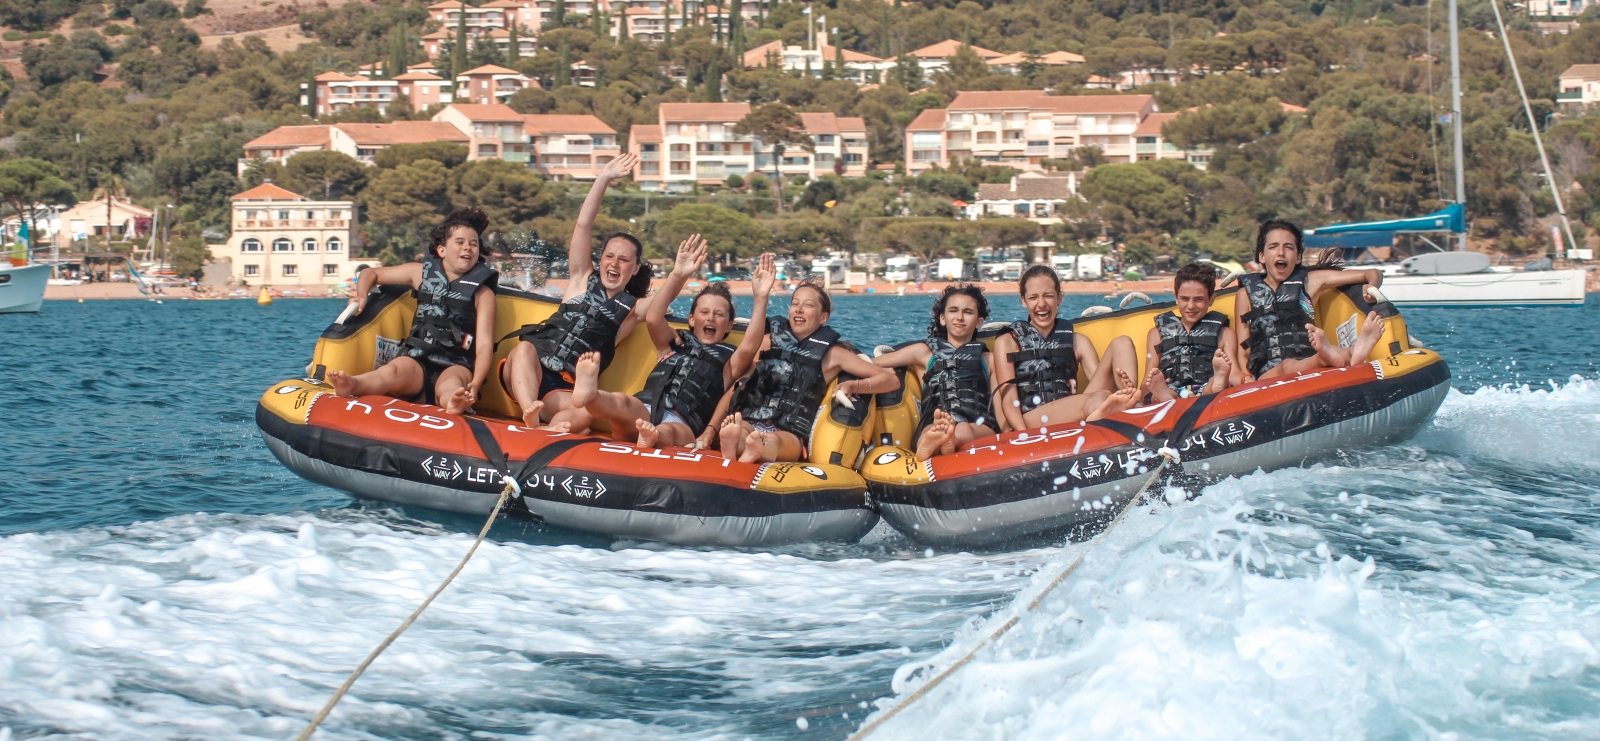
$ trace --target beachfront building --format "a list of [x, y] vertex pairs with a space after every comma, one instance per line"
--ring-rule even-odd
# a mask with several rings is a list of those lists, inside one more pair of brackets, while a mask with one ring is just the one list
[[530, 155], [524, 115], [501, 103], [478, 104], [452, 103], [433, 116], [433, 121], [451, 124], [468, 138], [468, 156], [469, 160], [498, 159], [521, 163], [530, 163]]
[[523, 114], [524, 131], [530, 142], [533, 168], [553, 180], [593, 180], [598, 169], [622, 153], [616, 131], [592, 115]]
[[319, 201], [310, 199], [270, 183], [266, 183], [232, 197], [232, 235], [225, 244], [211, 246], [213, 261], [228, 264], [232, 280], [279, 287], [337, 284], [354, 278], [359, 262], [352, 258], [352, 249], [357, 233], [354, 202], [348, 201]]
[[[773, 151], [750, 137], [733, 133], [734, 126], [750, 112], [749, 103], [664, 103], [659, 106], [659, 124], [632, 126], [628, 148], [641, 158], [632, 177], [640, 188], [662, 190], [689, 190], [697, 183], [702, 185], [721, 184], [731, 175], [746, 177], [755, 172], [773, 173]], [[800, 115], [815, 144], [813, 152], [798, 148], [786, 149], [777, 167], [785, 176], [802, 175], [813, 177], [836, 173], [836, 162], [846, 175], [863, 176], [868, 155], [865, 123], [859, 118], [810, 113]]]
[[1162, 159], [1176, 159], [1186, 161], [1200, 169], [1206, 169], [1214, 152], [1213, 148], [1202, 146], [1191, 150], [1182, 148], [1166, 139], [1162, 131], [1163, 125], [1180, 115], [1176, 113], [1158, 113], [1149, 114], [1133, 132], [1137, 161], [1144, 161]]
[[[827, 33], [819, 33], [820, 41], [814, 48], [794, 45], [784, 46], [781, 41], [774, 41], [752, 48], [744, 53], [742, 61], [744, 68], [749, 69], [768, 67], [818, 77], [822, 76], [825, 66], [838, 64], [841, 50], [828, 44]], [[837, 78], [865, 84], [877, 81], [884, 70], [892, 68], [896, 62], [844, 49], [843, 54], [843, 71], [835, 69], [834, 73]]]
[[302, 152], [319, 151], [337, 151], [370, 165], [376, 152], [393, 145], [445, 141], [467, 145], [470, 138], [454, 125], [432, 121], [398, 121], [386, 124], [347, 124], [283, 126], [244, 144], [244, 157], [237, 161], [237, 173], [242, 176], [253, 161], [269, 161], [284, 165], [290, 157]]
[[57, 218], [58, 226], [54, 236], [55, 243], [64, 249], [74, 242], [79, 242], [92, 238], [99, 240], [122, 241], [147, 237], [153, 225], [154, 212], [129, 201], [114, 197], [110, 199], [102, 198], [80, 202], [70, 208], [60, 211]]
[[1012, 177], [1008, 184], [979, 184], [976, 200], [963, 208], [965, 218], [1003, 217], [1026, 218], [1043, 225], [1057, 224], [1062, 222], [1062, 210], [1067, 202], [1077, 198], [1078, 174], [1070, 172], [1025, 172]]
[[1007, 165], [1021, 169], [1038, 169], [1043, 158], [1065, 158], [1079, 147], [1098, 147], [1114, 164], [1136, 161], [1135, 133], [1142, 121], [1158, 109], [1151, 95], [1053, 96], [1044, 91], [960, 92], [946, 109], [925, 109], [906, 129], [905, 169], [912, 176], [935, 166], [945, 168], [965, 160]]

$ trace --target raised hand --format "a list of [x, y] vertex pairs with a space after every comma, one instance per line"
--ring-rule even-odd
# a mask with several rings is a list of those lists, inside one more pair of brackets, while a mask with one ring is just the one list
[[767, 297], [776, 281], [776, 271], [774, 258], [772, 253], [763, 253], [756, 268], [752, 273], [752, 290], [754, 295], [758, 297]]
[[603, 166], [596, 178], [606, 181], [613, 181], [629, 175], [633, 170], [639, 159], [637, 155], [631, 152], [626, 152], [615, 158]]
[[691, 235], [680, 244], [674, 263], [673, 272], [678, 272], [686, 275], [692, 274], [700, 268], [706, 259], [707, 245], [699, 233]]

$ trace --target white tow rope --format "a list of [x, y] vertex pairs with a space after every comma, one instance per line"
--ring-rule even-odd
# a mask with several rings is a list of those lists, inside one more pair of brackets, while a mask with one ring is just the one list
[[296, 741], [307, 741], [355, 682], [383, 651], [387, 649], [430, 605], [460, 573], [484, 540], [503, 507], [513, 497], [521, 495], [520, 487], [514, 477], [504, 475], [505, 484], [494, 507], [474, 542], [460, 562], [444, 580], [415, 610], [409, 617], [370, 652], [367, 656], [352, 672], [302, 732], [296, 737]]
[[1067, 579], [1084, 561], [1084, 554], [1093, 549], [1147, 493], [1169, 464], [1181, 462], [1178, 452], [1169, 446], [1158, 449], [1161, 461], [1137, 493], [1128, 501], [1108, 525], [1087, 544], [1023, 609], [1018, 611], [971, 648], [968, 652], [881, 714], [871, 719], [847, 739], [847, 741], [862, 741], [878, 730], [882, 725], [915, 703], [973, 659], [980, 650], [996, 641], [1019, 623], [1023, 614], [1035, 610], [1050, 593]]

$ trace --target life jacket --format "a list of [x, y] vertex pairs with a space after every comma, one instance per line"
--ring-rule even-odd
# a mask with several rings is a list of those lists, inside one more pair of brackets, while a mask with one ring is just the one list
[[497, 271], [481, 262], [452, 282], [443, 270], [441, 260], [430, 254], [422, 262], [422, 279], [417, 290], [417, 305], [410, 334], [404, 343], [406, 355], [415, 359], [424, 360], [443, 366], [461, 365], [474, 370], [473, 348], [477, 317], [474, 296], [480, 286], [493, 287], [497, 281]]
[[543, 323], [526, 327], [517, 334], [525, 334], [536, 349], [543, 367], [553, 373], [575, 373], [575, 363], [583, 353], [600, 352], [602, 372], [612, 363], [621, 326], [637, 302], [637, 298], [625, 291], [609, 299], [597, 273], [591, 274], [586, 290], [573, 300], [563, 302], [555, 313]]
[[986, 424], [995, 429], [988, 372], [982, 358], [987, 349], [983, 342], [974, 339], [959, 347], [942, 338], [931, 337], [925, 341], [934, 354], [922, 382], [923, 395], [919, 415], [918, 434], [933, 421], [935, 410], [942, 409], [958, 422]]
[[1158, 315], [1155, 321], [1160, 340], [1157, 346], [1160, 370], [1171, 387], [1204, 385], [1209, 382], [1214, 374], [1212, 360], [1221, 340], [1221, 332], [1229, 323], [1229, 318], [1220, 312], [1212, 311], [1202, 317], [1192, 329], [1185, 329], [1182, 319], [1179, 315], [1169, 312]]
[[1305, 358], [1316, 354], [1305, 326], [1314, 322], [1314, 307], [1305, 287], [1308, 271], [1300, 266], [1275, 290], [1266, 283], [1263, 274], [1249, 274], [1241, 277], [1240, 283], [1250, 302], [1251, 309], [1241, 317], [1241, 322], [1248, 327], [1249, 336], [1242, 345], [1249, 351], [1247, 366], [1250, 374], [1256, 377], [1285, 360]]
[[676, 412], [697, 436], [707, 425], [725, 390], [724, 368], [737, 348], [727, 343], [703, 344], [691, 331], [678, 330], [678, 340], [671, 344], [672, 355], [658, 362], [652, 371], [643, 390], [635, 396], [651, 408], [651, 424], [660, 424], [667, 411]]
[[827, 381], [823, 372], [824, 359], [829, 350], [841, 340], [841, 335], [825, 324], [803, 340], [794, 336], [787, 317], [772, 317], [767, 320], [770, 349], [762, 352], [750, 378], [745, 382], [733, 406], [748, 421], [769, 423], [781, 430], [791, 432], [804, 443], [809, 439], [811, 430], [827, 389]]
[[1058, 317], [1049, 336], [1042, 336], [1028, 319], [1014, 321], [1006, 331], [1012, 332], [1020, 351], [1008, 353], [1007, 358], [1014, 365], [1016, 390], [1022, 411], [1027, 412], [1052, 401], [1072, 395], [1072, 386], [1077, 374], [1077, 361], [1074, 348], [1074, 334], [1071, 322]]

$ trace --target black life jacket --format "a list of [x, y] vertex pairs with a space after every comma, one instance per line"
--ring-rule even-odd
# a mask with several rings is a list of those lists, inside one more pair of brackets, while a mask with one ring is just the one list
[[823, 368], [825, 356], [832, 347], [840, 342], [840, 335], [826, 324], [802, 340], [795, 336], [786, 317], [772, 317], [767, 319], [770, 349], [762, 352], [751, 376], [745, 383], [733, 407], [742, 413], [744, 419], [753, 422], [766, 422], [795, 435], [804, 443], [809, 440], [811, 430], [827, 389]]
[[942, 409], [957, 421], [988, 425], [996, 429], [991, 401], [989, 376], [982, 358], [987, 349], [983, 342], [974, 339], [959, 347], [952, 345], [947, 339], [933, 337], [926, 340], [933, 356], [922, 383], [923, 396], [921, 404], [918, 434], [932, 422], [935, 410]]
[[1168, 312], [1158, 315], [1155, 321], [1160, 340], [1157, 349], [1159, 356], [1159, 366], [1169, 385], [1173, 387], [1202, 385], [1208, 383], [1214, 374], [1212, 360], [1221, 340], [1221, 332], [1231, 322], [1227, 316], [1212, 310], [1202, 317], [1192, 329], [1185, 329], [1181, 316]]
[[1007, 331], [1013, 334], [1019, 348], [1018, 352], [1008, 353], [1007, 358], [1014, 365], [1016, 390], [1022, 411], [1027, 412], [1052, 401], [1072, 395], [1072, 386], [1077, 374], [1077, 361], [1074, 348], [1074, 334], [1071, 322], [1058, 317], [1049, 336], [1041, 336], [1036, 328], [1026, 319], [1013, 322]]
[[473, 344], [477, 318], [474, 296], [480, 286], [488, 286], [492, 289], [497, 281], [497, 271], [481, 262], [452, 282], [443, 270], [441, 260], [429, 254], [422, 262], [422, 279], [417, 290], [418, 301], [410, 334], [404, 343], [406, 355], [415, 359], [426, 360], [443, 366], [461, 365], [474, 370]]
[[1300, 266], [1276, 290], [1267, 285], [1262, 274], [1250, 274], [1240, 277], [1241, 289], [1246, 292], [1251, 308], [1241, 319], [1250, 332], [1243, 344], [1249, 351], [1247, 364], [1250, 374], [1258, 377], [1284, 360], [1305, 358], [1316, 354], [1305, 325], [1314, 322], [1314, 307], [1305, 287], [1308, 271]]
[[549, 371], [573, 373], [578, 357], [587, 352], [599, 352], [601, 356], [601, 371], [605, 370], [612, 363], [621, 326], [637, 302], [637, 298], [624, 291], [609, 299], [597, 274], [591, 274], [586, 290], [573, 300], [563, 302], [555, 313], [542, 324], [531, 326], [522, 330], [537, 350], [542, 366]]
[[725, 390], [724, 369], [736, 348], [728, 343], [704, 344], [691, 332], [679, 330], [677, 341], [670, 346], [673, 354], [657, 363], [650, 375], [644, 389], [635, 396], [651, 407], [651, 424], [660, 424], [667, 411], [676, 412], [697, 435], [705, 429]]

